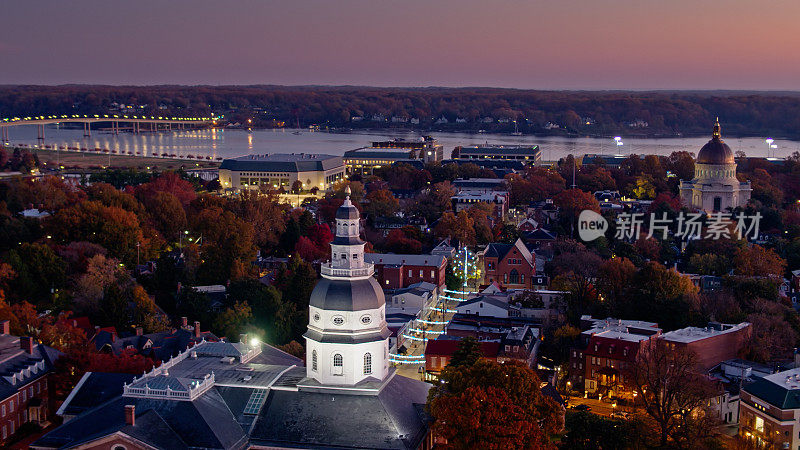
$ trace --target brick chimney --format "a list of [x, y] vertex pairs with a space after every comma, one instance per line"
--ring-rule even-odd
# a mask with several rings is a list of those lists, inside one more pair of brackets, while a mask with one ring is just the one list
[[8, 320], [2, 320], [4, 321], [0, 321], [0, 334], [5, 335], [9, 335], [10, 333], [10, 321]]
[[200, 323], [199, 321], [195, 321], [194, 324], [194, 336], [195, 338], [199, 338], [201, 335]]
[[246, 344], [248, 343], [247, 336], [247, 334], [246, 333], [242, 333], [241, 335], [240, 333], [240, 342]]
[[135, 405], [125, 405], [125, 421], [127, 425], [134, 426], [135, 424]]
[[136, 336], [142, 336], [143, 334], [143, 328], [141, 327], [136, 327], [135, 332], [136, 332]]
[[20, 348], [22, 349], [29, 354], [33, 354], [34, 344], [34, 339], [31, 337], [20, 337]]
[[188, 318], [184, 316], [185, 317], [181, 317], [181, 327], [186, 328], [188, 325]]

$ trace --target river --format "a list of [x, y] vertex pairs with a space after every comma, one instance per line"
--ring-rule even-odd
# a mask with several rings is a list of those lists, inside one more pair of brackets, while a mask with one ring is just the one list
[[[342, 155], [345, 151], [365, 146], [374, 140], [383, 140], [398, 137], [410, 139], [419, 138], [420, 133], [388, 131], [337, 133], [301, 131], [299, 135], [288, 129], [268, 130], [215, 129], [189, 130], [139, 134], [123, 133], [117, 135], [94, 129], [90, 138], [84, 138], [82, 129], [64, 129], [53, 125], [46, 128], [44, 145], [83, 148], [98, 148], [151, 156], [165, 153], [181, 156], [198, 155], [224, 158], [252, 154], [275, 153], [309, 153]], [[544, 161], [556, 160], [569, 154], [580, 155], [590, 153], [613, 154], [648, 154], [667, 155], [674, 151], [684, 150], [696, 153], [710, 137], [672, 138], [633, 138], [622, 135], [620, 147], [613, 139], [588, 137], [518, 136], [487, 134], [442, 133], [431, 134], [444, 146], [446, 159], [455, 146], [481, 144], [538, 144]], [[778, 147], [770, 150], [764, 139], [751, 137], [741, 138], [732, 137], [725, 139], [734, 152], [743, 151], [749, 156], [768, 156], [785, 157], [800, 149], [800, 141], [776, 140], [773, 144]], [[37, 145], [37, 133], [35, 125], [10, 127], [9, 134], [12, 144]]]

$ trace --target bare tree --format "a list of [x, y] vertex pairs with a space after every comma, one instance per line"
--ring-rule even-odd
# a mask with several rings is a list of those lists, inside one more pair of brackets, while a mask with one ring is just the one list
[[711, 399], [718, 394], [717, 386], [702, 373], [698, 372], [697, 357], [693, 352], [661, 340], [657, 340], [642, 348], [637, 356], [637, 360], [626, 370], [626, 379], [638, 393], [638, 400], [642, 402], [645, 411], [656, 424], [660, 438], [660, 446], [665, 447], [671, 439], [674, 446], [689, 446], [698, 445], [699, 440], [709, 437], [713, 428], [714, 414], [710, 414], [706, 409]]

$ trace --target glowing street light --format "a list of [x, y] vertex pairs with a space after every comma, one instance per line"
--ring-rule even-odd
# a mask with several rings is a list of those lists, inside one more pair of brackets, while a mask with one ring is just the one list
[[768, 148], [768, 152], [767, 157], [769, 157], [770, 150], [774, 141], [775, 140], [771, 138], [767, 138], [765, 141], [767, 144]]

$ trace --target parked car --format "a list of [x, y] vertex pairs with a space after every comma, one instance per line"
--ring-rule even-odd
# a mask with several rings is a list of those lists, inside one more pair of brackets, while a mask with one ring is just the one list
[[579, 411], [590, 411], [591, 409], [592, 408], [588, 405], [584, 404], [577, 404], [579, 405], [574, 405], [571, 409]]

